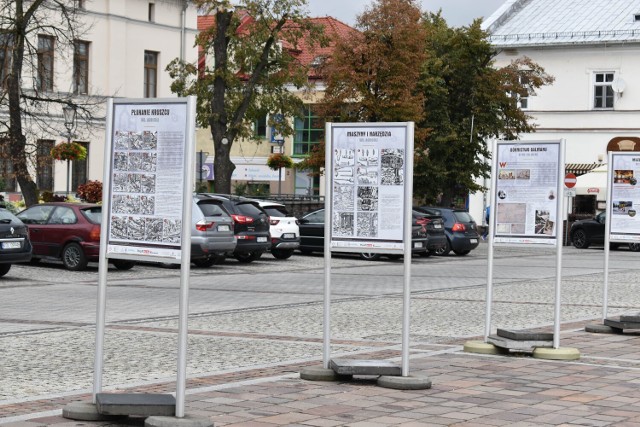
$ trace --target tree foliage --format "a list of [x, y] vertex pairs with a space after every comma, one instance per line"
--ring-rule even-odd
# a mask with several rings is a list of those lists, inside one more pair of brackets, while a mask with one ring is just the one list
[[[85, 97], [82, 102], [72, 96], [71, 80], [66, 80], [70, 87], [60, 87], [57, 79], [50, 85], [44, 84], [38, 73], [39, 61], [38, 36], [51, 36], [55, 55], [56, 63], [73, 63], [68, 57], [72, 55], [74, 42], [80, 38], [87, 27], [82, 24], [81, 13], [76, 7], [77, 2], [73, 0], [0, 0], [0, 103], [0, 108], [8, 113], [0, 115], [0, 136], [2, 140], [4, 161], [12, 164], [14, 174], [20, 187], [27, 206], [38, 203], [38, 190], [30, 174], [30, 163], [35, 157], [35, 142], [39, 139], [50, 139], [52, 135], [59, 135], [65, 131], [62, 119], [62, 107], [69, 104], [77, 109], [79, 122], [88, 123], [92, 120], [96, 105], [101, 101]], [[70, 72], [68, 68], [52, 66], [52, 73]]]
[[489, 176], [490, 167], [486, 160], [490, 155], [486, 142], [492, 138], [515, 139], [521, 133], [534, 131], [534, 127], [518, 104], [518, 99], [534, 94], [537, 88], [553, 82], [553, 78], [545, 73], [543, 68], [528, 58], [519, 58], [503, 68], [496, 68], [494, 62], [496, 52], [487, 39], [487, 35], [481, 28], [479, 19], [468, 27], [450, 28], [440, 14], [425, 14], [424, 26], [427, 32], [427, 47], [428, 57], [422, 68], [421, 87], [425, 97], [424, 110], [427, 116], [416, 125], [426, 131], [426, 138], [416, 138], [416, 146], [414, 168], [414, 194], [428, 203], [440, 203], [447, 206], [457, 195], [483, 190], [474, 179]]
[[308, 67], [302, 64], [296, 54], [302, 44], [311, 47], [323, 43], [322, 28], [313, 24], [308, 18], [306, 10], [306, 0], [239, 0], [232, 6], [229, 0], [195, 0], [196, 5], [207, 14], [215, 16], [215, 22], [211, 27], [200, 32], [197, 43], [209, 60], [199, 66], [175, 60], [169, 65], [168, 69], [173, 79], [172, 90], [180, 96], [197, 95], [197, 120], [199, 125], [210, 129], [214, 146], [215, 191], [225, 193], [231, 193], [231, 176], [235, 167], [230, 158], [231, 147], [238, 141], [254, 139], [253, 123], [267, 114], [271, 114], [268, 126], [274, 126], [284, 136], [291, 135], [293, 131], [290, 121], [274, 119], [276, 114], [281, 114], [285, 117], [296, 117], [302, 109], [302, 100], [290, 89], [305, 90], [308, 86]]

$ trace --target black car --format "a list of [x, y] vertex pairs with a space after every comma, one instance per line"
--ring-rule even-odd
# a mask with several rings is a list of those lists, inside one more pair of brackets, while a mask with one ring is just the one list
[[467, 255], [479, 245], [480, 238], [477, 225], [475, 221], [465, 209], [422, 206], [419, 211], [434, 215], [439, 215], [444, 219], [445, 233], [447, 240], [445, 246], [432, 252], [438, 255], [447, 255], [452, 251], [457, 255]]
[[205, 193], [200, 193], [196, 197], [219, 201], [224, 208], [230, 215], [234, 222], [234, 230], [237, 240], [237, 244], [232, 254], [239, 262], [248, 263], [260, 258], [265, 251], [269, 250], [271, 245], [269, 216], [259, 205], [256, 201], [239, 196]]
[[29, 262], [32, 257], [32, 247], [27, 228], [22, 221], [3, 207], [0, 211], [0, 277], [5, 275], [10, 271], [12, 263]]
[[[324, 252], [324, 234], [325, 214], [324, 209], [319, 209], [305, 215], [299, 220], [300, 236], [300, 243], [299, 250], [304, 254], [310, 254], [313, 252]], [[427, 222], [422, 214], [414, 213], [413, 218], [412, 241], [412, 252], [416, 254], [421, 254], [427, 252], [427, 243], [428, 239]], [[376, 260], [384, 256], [390, 259], [398, 259], [402, 256], [398, 254], [384, 254], [364, 252], [359, 254], [361, 258], [368, 260]]]
[[[605, 240], [606, 212], [601, 212], [593, 218], [575, 221], [571, 226], [569, 234], [572, 244], [579, 249], [587, 249], [591, 244], [599, 245], [603, 245]], [[640, 251], [640, 244], [636, 243], [629, 243], [628, 245], [630, 250], [635, 251]], [[614, 249], [619, 247], [621, 243], [611, 243], [609, 248]]]
[[427, 250], [419, 253], [422, 256], [430, 256], [431, 254], [443, 249], [447, 245], [447, 240], [443, 218], [441, 216], [422, 212], [418, 209], [414, 209], [413, 212], [414, 229], [416, 225], [423, 226], [426, 232], [427, 240], [426, 246]]

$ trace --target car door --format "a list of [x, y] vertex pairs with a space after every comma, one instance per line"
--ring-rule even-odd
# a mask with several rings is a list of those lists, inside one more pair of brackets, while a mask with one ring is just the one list
[[43, 247], [46, 247], [46, 255], [51, 256], [58, 257], [65, 243], [73, 236], [79, 239], [83, 238], [84, 231], [79, 223], [78, 218], [75, 212], [72, 208], [65, 206], [57, 206], [50, 216], [46, 224], [43, 228], [44, 235], [43, 238]]
[[315, 250], [324, 250], [324, 227], [325, 221], [324, 214], [324, 209], [322, 209], [305, 215], [299, 225], [301, 241], [301, 247], [304, 247]]
[[28, 228], [33, 249], [33, 254], [36, 256], [44, 256], [49, 254], [49, 247], [46, 241], [46, 236], [48, 227], [47, 223], [56, 206], [49, 205], [34, 205], [16, 215]]
[[592, 221], [585, 223], [585, 230], [590, 241], [594, 243], [603, 243], [605, 238], [606, 218], [606, 212], [601, 212], [595, 217], [595, 221]]

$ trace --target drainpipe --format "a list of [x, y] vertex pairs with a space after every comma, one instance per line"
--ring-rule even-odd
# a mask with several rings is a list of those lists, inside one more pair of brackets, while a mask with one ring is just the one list
[[186, 30], [186, 20], [187, 0], [183, 0], [181, 15], [181, 19], [180, 40], [180, 61], [184, 61], [185, 52]]

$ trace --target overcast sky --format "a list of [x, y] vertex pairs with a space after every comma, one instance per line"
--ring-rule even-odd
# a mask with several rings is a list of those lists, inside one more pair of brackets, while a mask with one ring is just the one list
[[[507, 0], [421, 0], [422, 5], [422, 9], [435, 12], [440, 9], [449, 26], [456, 27], [470, 24], [476, 18], [482, 17], [487, 18]], [[355, 25], [356, 16], [362, 13], [366, 6], [371, 6], [372, 0], [308, 0], [310, 13], [312, 17], [332, 16], [348, 24]]]

